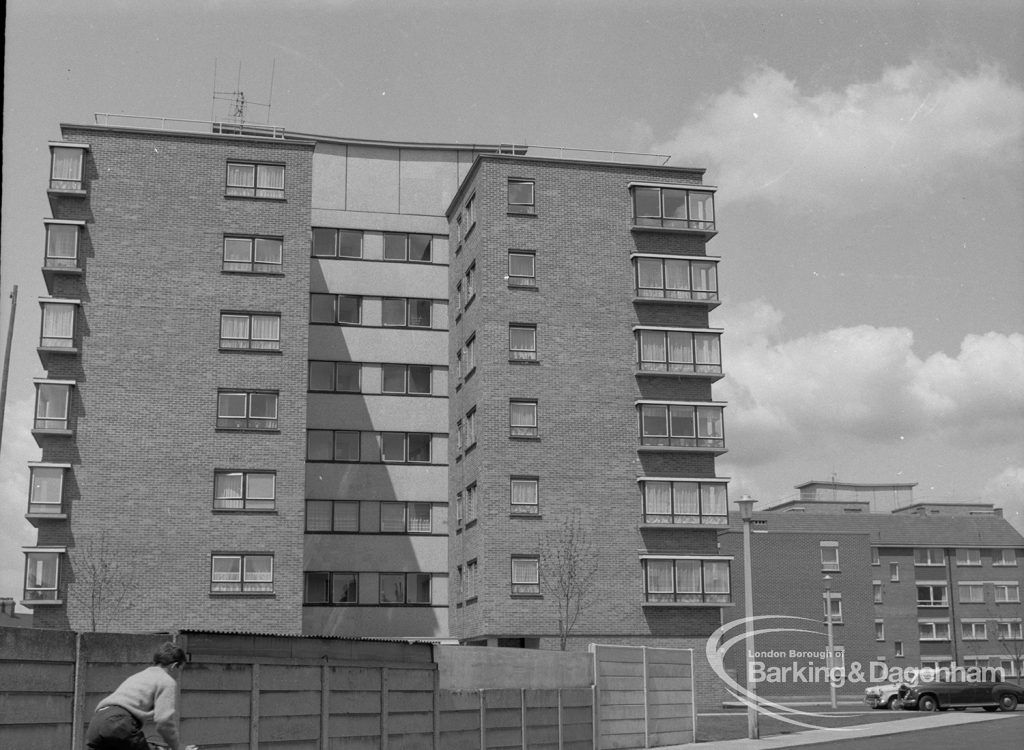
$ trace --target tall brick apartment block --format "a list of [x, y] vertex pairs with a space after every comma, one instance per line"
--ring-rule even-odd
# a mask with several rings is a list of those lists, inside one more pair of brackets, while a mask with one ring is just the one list
[[483, 154], [465, 179], [449, 211], [453, 254], [449, 272], [454, 317], [451, 328], [450, 489], [453, 507], [449, 551], [452, 586], [452, 634], [466, 643], [552, 647], [559, 631], [557, 597], [544, 582], [557, 575], [555, 556], [567, 544], [564, 530], [578, 518], [596, 567], [596, 596], [569, 636], [575, 647], [592, 641], [680, 645], [680, 638], [707, 636], [721, 623], [723, 607], [731, 606], [729, 558], [717, 551], [717, 531], [727, 523], [726, 480], [715, 475], [715, 457], [724, 452], [723, 404], [712, 399], [712, 383], [722, 376], [718, 329], [708, 328], [709, 311], [718, 305], [716, 258], [706, 255], [706, 243], [715, 233], [712, 187], [701, 185], [703, 170]]
[[572, 632], [575, 638], [670, 644], [709, 634], [731, 602], [729, 558], [717, 552], [716, 533], [727, 524], [726, 479], [715, 476], [714, 457], [724, 451], [723, 404], [712, 400], [711, 384], [722, 375], [718, 330], [708, 327], [708, 312], [718, 304], [716, 263], [704, 246], [714, 234], [713, 188], [701, 185], [701, 170], [530, 156], [525, 148], [360, 141], [219, 124], [207, 131], [154, 129], [130, 124], [64, 125], [62, 141], [54, 141], [43, 269], [49, 294], [42, 304], [35, 430], [43, 457], [33, 464], [28, 518], [38, 529], [38, 543], [26, 549], [26, 601], [43, 627], [155, 630], [178, 628], [429, 638], [534, 646], [556, 642], [558, 610], [540, 582], [547, 556], [565, 522], [578, 517], [596, 552], [598, 600]]

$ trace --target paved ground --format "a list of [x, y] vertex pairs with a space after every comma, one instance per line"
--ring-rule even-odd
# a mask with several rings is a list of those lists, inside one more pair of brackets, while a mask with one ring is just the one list
[[1021, 717], [1024, 713], [947, 712], [918, 715], [893, 721], [877, 722], [834, 729], [812, 730], [791, 734], [771, 736], [756, 740], [744, 739], [727, 740], [663, 747], [658, 750], [778, 750], [782, 748], [803, 748], [807, 750], [816, 750], [841, 746], [842, 750], [893, 748], [892, 742], [879, 739], [888, 736], [898, 736], [900, 749], [939, 750], [946, 747], [956, 750], [972, 746], [1006, 750], [1019, 750], [1024, 747]]

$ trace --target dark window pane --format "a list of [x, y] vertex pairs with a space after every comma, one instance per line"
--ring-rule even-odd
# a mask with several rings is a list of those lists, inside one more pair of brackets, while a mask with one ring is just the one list
[[382, 460], [386, 462], [405, 462], [405, 434], [385, 432], [381, 434], [381, 444]]
[[334, 433], [334, 460], [339, 461], [359, 461], [360, 455], [360, 433], [352, 431], [339, 431]]
[[408, 392], [412, 394], [431, 394], [431, 366], [410, 365], [408, 368]]
[[386, 298], [382, 300], [382, 324], [385, 326], [406, 326], [406, 313], [407, 303], [405, 299], [395, 298]]
[[382, 367], [382, 392], [387, 393], [406, 393], [406, 365], [384, 364]]
[[361, 231], [345, 230], [338, 230], [338, 257], [357, 258], [362, 257], [362, 238], [363, 234]]
[[431, 247], [432, 243], [432, 236], [423, 234], [409, 234], [409, 241], [408, 253], [410, 261], [416, 261], [427, 262], [431, 261], [432, 257]]
[[339, 296], [337, 300], [338, 308], [338, 322], [345, 324], [351, 324], [358, 325], [360, 322], [360, 306], [361, 298], [348, 296]]
[[330, 362], [316, 361], [309, 361], [309, 391], [334, 391], [334, 363]]
[[407, 234], [384, 233], [384, 260], [403, 261], [407, 259]]
[[429, 328], [431, 325], [431, 310], [432, 304], [430, 300], [413, 299], [409, 301], [409, 320], [408, 325], [411, 327], [418, 327]]
[[357, 574], [351, 573], [334, 573], [332, 576], [332, 602], [338, 604], [354, 604], [358, 603], [358, 587], [357, 583], [358, 579]]
[[325, 323], [332, 324], [337, 322], [336, 303], [337, 299], [335, 295], [319, 294], [311, 294], [310, 317], [311, 323]]
[[408, 436], [409, 462], [426, 463], [430, 463], [431, 435], [427, 433], [410, 433]]
[[313, 240], [312, 255], [315, 257], [336, 257], [336, 230], [324, 228], [313, 228]]
[[337, 363], [336, 368], [336, 390], [342, 392], [360, 392], [360, 381], [361, 365], [358, 363]]
[[323, 604], [329, 601], [328, 595], [329, 591], [329, 573], [306, 573], [306, 580], [305, 603], [310, 604]]

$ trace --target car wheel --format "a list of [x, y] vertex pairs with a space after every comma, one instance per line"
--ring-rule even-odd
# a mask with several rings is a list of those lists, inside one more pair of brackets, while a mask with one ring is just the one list
[[895, 710], [899, 708], [899, 700], [898, 696], [894, 695], [890, 697], [885, 705], [887, 709], [891, 710]]
[[920, 698], [918, 704], [919, 711], [925, 711], [930, 712], [937, 711], [939, 708], [937, 701], [932, 695], [927, 695]]
[[1004, 693], [999, 698], [999, 708], [1003, 711], [1014, 711], [1018, 705], [1018, 700], [1016, 696], [1008, 693]]

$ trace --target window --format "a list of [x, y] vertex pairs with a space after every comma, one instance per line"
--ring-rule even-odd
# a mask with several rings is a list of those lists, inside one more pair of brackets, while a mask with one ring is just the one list
[[452, 303], [457, 317], [461, 316], [463, 304], [462, 302], [463, 298], [462, 282], [460, 280], [456, 285]]
[[50, 180], [49, 189], [57, 191], [79, 191], [83, 189], [83, 171], [84, 153], [88, 147], [83, 145], [73, 146], [63, 146], [50, 143], [51, 161]]
[[280, 315], [261, 313], [222, 313], [220, 327], [220, 348], [225, 349], [232, 349], [256, 351], [280, 351]]
[[875, 634], [875, 641], [885, 641], [884, 626], [884, 620], [874, 620]]
[[945, 559], [944, 550], [940, 548], [917, 548], [915, 551], [915, 566], [941, 566], [945, 564]]
[[284, 199], [285, 177], [285, 165], [280, 165], [227, 162], [226, 195], [230, 196], [280, 199]]
[[214, 510], [271, 510], [275, 509], [276, 485], [276, 476], [275, 472], [257, 471], [239, 471], [217, 470], [214, 477]]
[[69, 430], [69, 406], [72, 383], [65, 381], [54, 381], [36, 380], [36, 403], [34, 429], [39, 430]]
[[431, 534], [431, 507], [429, 503], [410, 503], [386, 502], [380, 504], [379, 510], [380, 516], [379, 529], [372, 529], [381, 533], [418, 534]]
[[363, 232], [356, 230], [321, 228], [313, 227], [312, 232], [312, 256], [316, 258], [353, 258], [357, 259], [362, 257]]
[[44, 265], [47, 268], [78, 268], [79, 241], [82, 224], [78, 222], [49, 220], [44, 222], [46, 230], [46, 241]]
[[1024, 640], [1024, 625], [1020, 620], [1002, 621], [997, 621], [998, 637], [1001, 640]]
[[278, 392], [219, 391], [218, 397], [217, 428], [222, 429], [255, 430], [278, 430]]
[[432, 235], [422, 234], [384, 233], [384, 261], [430, 262], [432, 255], [431, 245], [433, 239]]
[[669, 187], [659, 187], [635, 186], [633, 189], [634, 225], [640, 226], [685, 229], [715, 230], [713, 193], [706, 190]]
[[381, 392], [387, 394], [430, 395], [431, 389], [432, 368], [428, 365], [383, 364], [381, 368]]
[[879, 604], [883, 603], [883, 587], [880, 581], [872, 581], [873, 601], [875, 604]]
[[1000, 658], [999, 662], [1004, 678], [1016, 677], [1018, 674], [1024, 674], [1024, 660], [1016, 659], [1004, 659]]
[[357, 393], [361, 391], [361, 364], [354, 362], [339, 362], [310, 360], [309, 365], [309, 383], [308, 387], [310, 391]]
[[509, 250], [508, 255], [508, 286], [536, 287], [535, 269], [535, 254], [530, 252]]
[[382, 324], [387, 327], [431, 328], [431, 315], [432, 301], [427, 299], [385, 298], [382, 301]]
[[463, 366], [466, 378], [475, 370], [476, 364], [475, 360], [476, 346], [475, 334], [469, 337], [466, 341], [463, 356]]
[[820, 551], [822, 571], [836, 571], [840, 569], [839, 562], [839, 553], [838, 544], [834, 542], [822, 542], [820, 545]]
[[24, 600], [34, 602], [59, 602], [58, 590], [61, 550], [26, 550], [26, 558]]
[[533, 180], [517, 179], [509, 178], [508, 183], [507, 196], [509, 213], [534, 213], [535, 204], [535, 184]]
[[464, 515], [463, 510], [463, 496], [462, 492], [457, 492], [455, 498], [456, 523], [461, 527]]
[[211, 558], [211, 593], [273, 593], [273, 556], [268, 554], [213, 554]]
[[360, 432], [340, 430], [307, 430], [307, 461], [342, 462], [358, 462], [360, 458]]
[[731, 599], [729, 562], [724, 560], [688, 558], [678, 559], [661, 559], [651, 558], [645, 560], [645, 595], [647, 603], [728, 603]]
[[681, 404], [660, 404], [642, 403], [640, 407], [640, 422], [641, 444], [647, 446], [697, 447], [724, 447], [723, 422], [723, 407], [711, 405]]
[[77, 300], [64, 302], [48, 301], [41, 301], [42, 322], [41, 327], [41, 334], [39, 346], [43, 348], [74, 349], [75, 323]]
[[379, 603], [405, 605], [430, 604], [431, 575], [427, 573], [380, 573], [379, 578]]
[[904, 657], [904, 652], [903, 641], [898, 640], [894, 642], [894, 655], [897, 657]]
[[478, 492], [477, 485], [475, 482], [465, 487], [464, 498], [464, 516], [467, 522], [472, 521], [477, 518], [477, 506]]
[[981, 553], [980, 549], [966, 548], [958, 548], [956, 551], [956, 564], [959, 566], [981, 566]]
[[62, 513], [63, 484], [66, 465], [56, 465], [30, 464], [30, 475], [28, 513], [44, 515]]
[[511, 561], [511, 592], [513, 596], [520, 595], [540, 595], [539, 569], [539, 558], [535, 556], [512, 556]]
[[223, 246], [222, 271], [279, 274], [283, 272], [283, 240], [279, 238], [266, 237], [224, 236]]
[[468, 308], [475, 296], [476, 292], [476, 264], [475, 261], [469, 265], [465, 275], [465, 283], [466, 297], [465, 308]]
[[477, 594], [478, 564], [476, 559], [467, 562], [465, 571], [466, 597], [467, 602], [477, 598]]
[[536, 326], [525, 324], [509, 324], [509, 360], [526, 361], [536, 361], [537, 357]]
[[359, 574], [354, 572], [305, 572], [304, 604], [354, 605], [359, 603], [358, 596], [358, 588]]
[[675, 330], [639, 329], [637, 333], [637, 340], [640, 370], [652, 372], [699, 373], [713, 373], [718, 374], [722, 372], [720, 345], [720, 334]]
[[925, 583], [927, 584], [918, 583], [916, 588], [917, 590], [917, 605], [920, 607], [924, 606], [949, 607], [948, 594], [948, 587], [946, 583]]
[[924, 641], [946, 641], [950, 640], [950, 627], [948, 621], [919, 621], [919, 640]]
[[320, 294], [311, 294], [310, 313], [310, 322], [324, 324], [361, 325], [361, 306], [362, 298], [357, 296]]
[[827, 621], [830, 615], [832, 624], [842, 624], [843, 620], [842, 601], [842, 595], [838, 593], [830, 593], [828, 594], [823, 594], [823, 618]]
[[464, 223], [466, 235], [467, 236], [475, 225], [476, 221], [475, 212], [475, 196], [471, 196], [466, 203], [463, 212]]
[[636, 276], [636, 296], [643, 298], [657, 298], [687, 300], [718, 300], [717, 273], [716, 262], [710, 261], [648, 256], [635, 256]]
[[510, 437], [538, 437], [537, 401], [531, 401], [511, 400], [510, 405]]
[[1018, 583], [1012, 582], [994, 582], [995, 603], [1020, 603], [1020, 588]]
[[899, 568], [899, 564], [895, 562], [891, 562], [889, 565], [890, 581], [893, 582], [899, 582], [900, 578]]
[[722, 525], [728, 524], [727, 499], [727, 486], [723, 483], [710, 483], [693, 480], [660, 480], [642, 479], [641, 484], [644, 503], [644, 522], [656, 524]]
[[527, 514], [539, 514], [539, 479], [535, 477], [510, 477], [510, 504], [512, 513]]
[[987, 626], [985, 621], [968, 621], [966, 620], [961, 622], [963, 640], [987, 640]]
[[880, 565], [880, 555], [878, 547], [872, 547], [870, 551], [870, 555], [871, 565], [876, 566]]
[[416, 433], [382, 432], [380, 436], [381, 460], [387, 463], [430, 463], [431, 457], [431, 433]]
[[995, 549], [992, 553], [994, 566], [1017, 566], [1017, 559], [1016, 550], [1007, 548], [1002, 549]]
[[984, 585], [979, 582], [962, 582], [958, 584], [958, 598], [961, 603], [984, 603]]
[[474, 408], [467, 412], [465, 420], [466, 446], [467, 450], [471, 447], [475, 445], [476, 441], [475, 420], [476, 409]]

